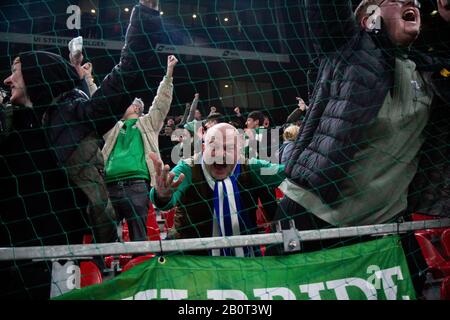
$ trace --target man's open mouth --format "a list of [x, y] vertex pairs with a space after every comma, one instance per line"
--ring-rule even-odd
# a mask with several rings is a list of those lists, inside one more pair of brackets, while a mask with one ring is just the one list
[[227, 164], [220, 164], [214, 163], [213, 166], [215, 169], [222, 170], [227, 168]]
[[407, 9], [407, 10], [403, 12], [402, 17], [403, 20], [410, 22], [416, 22], [417, 20], [417, 14], [415, 10], [413, 9]]

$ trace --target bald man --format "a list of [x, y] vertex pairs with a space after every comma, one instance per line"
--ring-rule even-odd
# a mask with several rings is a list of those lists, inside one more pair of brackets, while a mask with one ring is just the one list
[[[174, 230], [174, 238], [191, 238], [214, 237], [253, 234], [257, 232], [256, 217], [257, 199], [260, 194], [255, 195], [254, 191], [263, 184], [273, 188], [277, 187], [284, 179], [284, 166], [257, 159], [251, 159], [247, 162], [241, 161], [242, 142], [239, 133], [235, 127], [226, 123], [221, 123], [210, 128], [205, 135], [203, 151], [199, 159], [183, 159], [171, 172], [168, 165], [164, 165], [154, 153], [150, 155], [156, 171], [156, 185], [151, 189], [150, 197], [155, 206], [163, 211], [176, 207]], [[219, 256], [254, 256], [259, 254], [255, 248], [246, 248], [241, 248], [204, 251], [195, 254]]]

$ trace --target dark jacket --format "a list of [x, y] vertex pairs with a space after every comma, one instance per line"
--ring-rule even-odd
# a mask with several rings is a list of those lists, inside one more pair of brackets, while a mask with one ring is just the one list
[[153, 48], [158, 39], [160, 28], [160, 13], [139, 5], [133, 10], [119, 64], [107, 75], [94, 95], [90, 99], [76, 87], [80, 84], [76, 72], [61, 56], [46, 52], [29, 52], [21, 54], [22, 71], [28, 94], [33, 104], [32, 108], [23, 107], [15, 110], [12, 119], [12, 132], [2, 141], [0, 152], [0, 246], [51, 245], [82, 242], [82, 234], [90, 232], [82, 215], [86, 200], [70, 182], [64, 167], [65, 162], [84, 138], [94, 132], [101, 136], [114, 126], [134, 98], [127, 93], [141, 89], [134, 86], [141, 73], [140, 67], [151, 62], [156, 65]]
[[280, 160], [280, 163], [286, 165], [291, 157], [292, 153], [294, 149], [295, 143], [294, 141], [286, 141], [281, 145], [280, 150], [279, 156]]
[[[340, 189], [349, 177], [348, 170], [357, 151], [364, 147], [362, 134], [376, 117], [387, 95], [393, 86], [395, 55], [398, 49], [393, 47], [382, 32], [378, 35], [370, 34], [360, 29], [355, 20], [351, 7], [351, 1], [345, 0], [305, 0], [307, 23], [321, 60], [318, 76], [307, 113], [292, 155], [292, 160], [287, 164], [286, 171], [288, 179], [300, 186], [314, 193], [331, 206], [339, 201]], [[430, 210], [439, 203], [448, 211], [448, 193], [443, 192], [448, 186], [448, 125], [449, 115], [448, 108], [442, 107], [450, 102], [450, 90], [449, 79], [442, 76], [440, 72], [445, 66], [449, 70], [450, 62], [431, 57], [416, 51], [411, 51], [409, 56], [416, 64], [419, 71], [428, 71], [433, 73], [431, 85], [435, 94], [430, 122], [424, 133], [428, 138], [421, 151], [421, 160], [417, 176], [410, 188], [410, 210]], [[426, 197], [433, 198], [432, 202], [426, 201]]]
[[[143, 90], [136, 85], [142, 83], [142, 69], [160, 64], [155, 60], [154, 46], [158, 41], [161, 29], [159, 12], [139, 5], [134, 8], [126, 36], [126, 42], [121, 54], [120, 62], [103, 81], [91, 100], [75, 87], [80, 83], [72, 67], [60, 56], [44, 52], [32, 52], [21, 54], [22, 71], [29, 96], [33, 104], [33, 108], [22, 107], [14, 111], [12, 118], [12, 129], [7, 137], [1, 141], [0, 154], [0, 246], [28, 246], [61, 245], [71, 243], [81, 243], [83, 235], [91, 232], [83, 215], [87, 201], [86, 197], [70, 183], [64, 164], [82, 139], [93, 132], [101, 136], [114, 126], [134, 98], [134, 91]], [[50, 289], [51, 262], [31, 263], [27, 261], [0, 262], [0, 282], [7, 284], [0, 296], [23, 298], [48, 298]]]
[[[213, 202], [210, 200], [214, 198], [213, 192], [207, 182], [202, 170], [201, 165], [197, 164], [192, 167], [192, 185], [196, 187], [189, 188], [180, 200], [180, 204], [176, 208], [176, 212], [174, 220], [175, 237], [181, 239], [211, 237], [212, 233], [214, 210]], [[258, 187], [250, 176], [250, 170], [247, 165], [242, 165], [242, 172], [239, 176], [238, 180], [238, 184], [240, 191], [240, 197], [242, 204], [242, 209], [240, 213], [247, 223], [246, 234], [253, 234], [258, 233], [256, 218], [256, 211], [259, 197], [263, 191], [255, 192]], [[207, 255], [208, 251], [199, 251], [192, 254], [201, 255]]]

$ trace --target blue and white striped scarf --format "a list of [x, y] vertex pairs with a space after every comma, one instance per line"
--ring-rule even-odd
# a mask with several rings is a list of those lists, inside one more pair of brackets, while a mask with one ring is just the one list
[[[240, 193], [237, 181], [241, 171], [241, 165], [238, 163], [230, 176], [223, 180], [216, 180], [210, 175], [202, 160], [202, 169], [207, 182], [209, 186], [214, 192], [214, 206], [213, 237], [224, 237], [244, 234], [246, 228], [250, 228], [246, 216], [241, 215], [241, 206]], [[212, 256], [236, 256], [240, 257], [249, 256], [253, 256], [253, 249], [248, 247], [236, 247], [238, 248], [215, 249], [210, 251]]]

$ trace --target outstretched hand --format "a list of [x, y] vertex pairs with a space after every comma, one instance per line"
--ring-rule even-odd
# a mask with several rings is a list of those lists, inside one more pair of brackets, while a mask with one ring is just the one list
[[448, 0], [437, 0], [438, 10], [441, 17], [446, 21], [450, 23], [450, 1]]
[[177, 180], [174, 181], [175, 175], [172, 171], [171, 173], [169, 165], [164, 165], [162, 161], [156, 153], [151, 152], [149, 156], [153, 163], [156, 173], [156, 177], [155, 190], [158, 198], [163, 201], [169, 201], [176, 190], [183, 181], [185, 177], [184, 174], [180, 174]]

